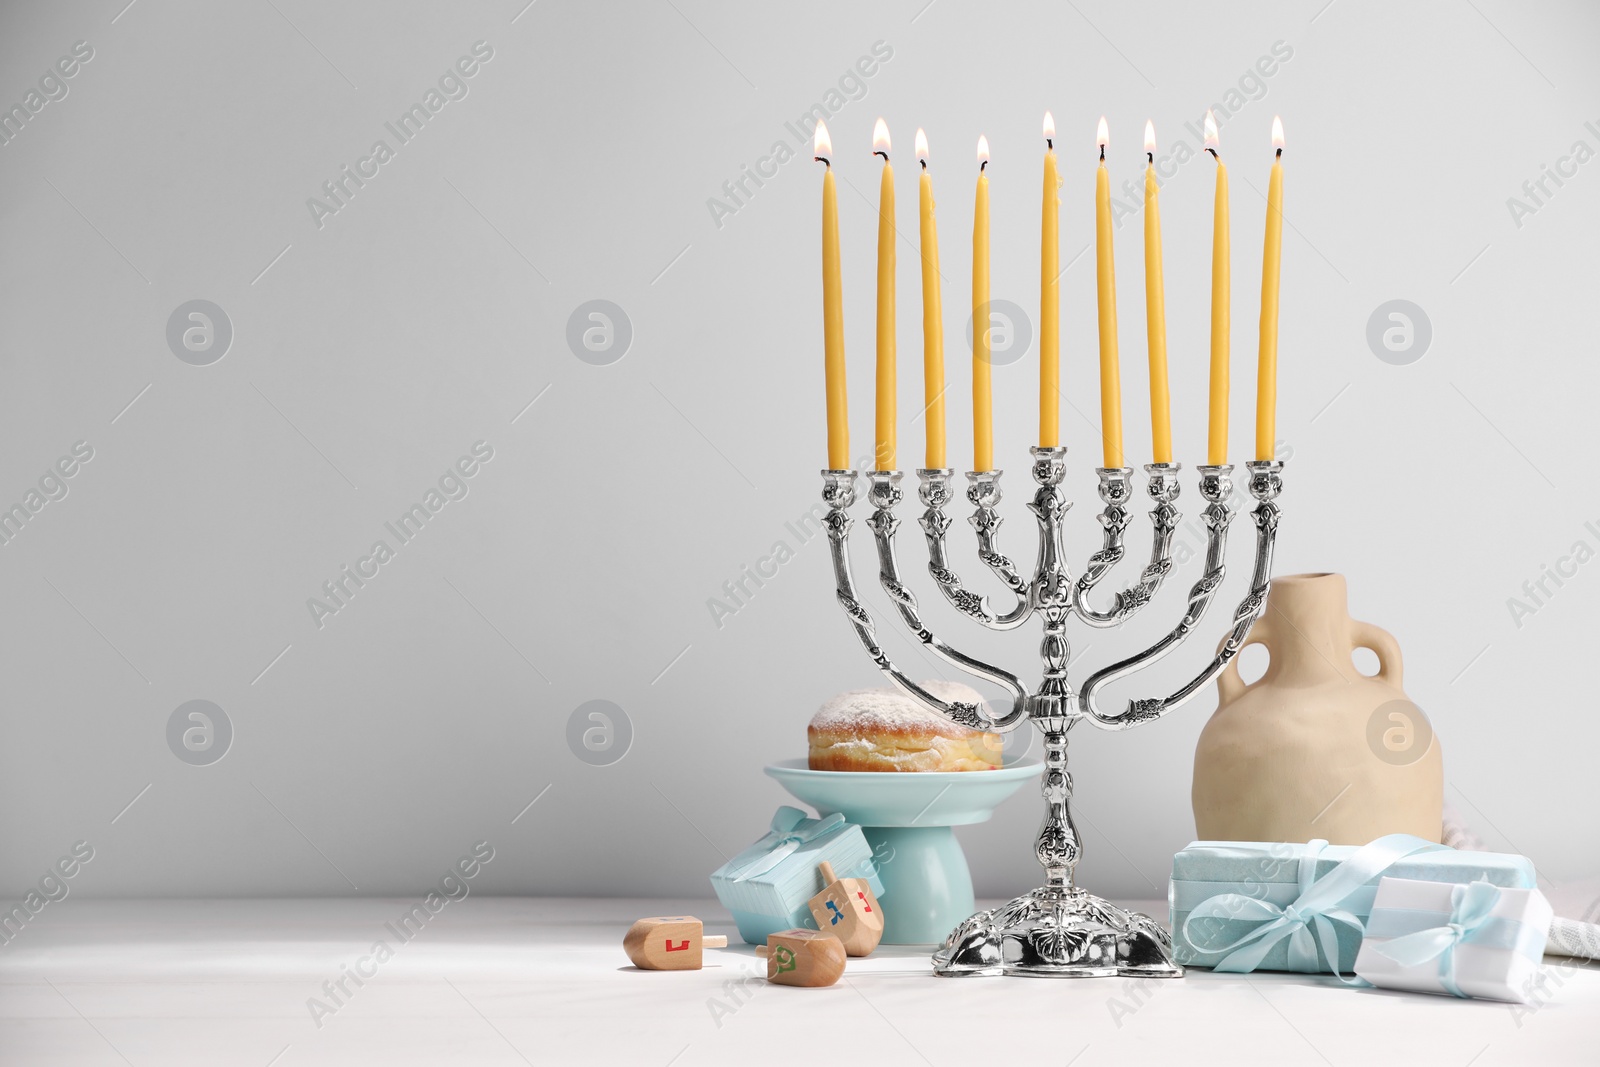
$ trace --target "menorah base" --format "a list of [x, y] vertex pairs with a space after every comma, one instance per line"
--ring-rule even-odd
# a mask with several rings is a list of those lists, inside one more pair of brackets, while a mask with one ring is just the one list
[[1181, 978], [1185, 971], [1173, 961], [1170, 936], [1150, 916], [1126, 910], [1081, 889], [1046, 886], [1019, 897], [1001, 907], [972, 915], [954, 930], [932, 957], [934, 974], [945, 977], [1010, 975], [1044, 977], [1124, 977]]

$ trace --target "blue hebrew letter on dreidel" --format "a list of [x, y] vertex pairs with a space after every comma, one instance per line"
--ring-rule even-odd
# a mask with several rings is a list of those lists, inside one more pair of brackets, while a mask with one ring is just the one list
[[826, 901], [826, 906], [833, 914], [830, 920], [830, 925], [836, 925], [842, 920], [843, 916], [838, 904], [832, 900]]

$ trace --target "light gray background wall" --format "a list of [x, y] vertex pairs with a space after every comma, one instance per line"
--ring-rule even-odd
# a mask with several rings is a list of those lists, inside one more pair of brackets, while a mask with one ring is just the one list
[[[1035, 312], [1041, 112], [1060, 122], [1063, 263], [1090, 242], [1094, 120], [1110, 116], [1116, 177], [1136, 179], [1145, 117], [1169, 145], [1282, 41], [1292, 50], [1222, 130], [1233, 177], [1235, 456], [1249, 449], [1260, 236], [1272, 114], [1289, 128], [1279, 435], [1291, 450], [1279, 570], [1347, 572], [1354, 611], [1400, 637], [1410, 691], [1445, 740], [1449, 796], [1495, 845], [1527, 852], [1555, 880], [1592, 869], [1599, 844], [1586, 765], [1600, 741], [1591, 688], [1600, 564], [1587, 564], [1519, 626], [1507, 601], [1579, 541], [1600, 549], [1600, 496], [1593, 487], [1595, 229], [1600, 209], [1600, 162], [1588, 161], [1519, 219], [1507, 203], [1580, 143], [1600, 151], [1599, 13], [1583, 3], [1018, 4], [740, 5], [705, 2], [426, 4], [108, 2], [7, 6], [0, 35], [0, 103], [15, 103], [82, 40], [94, 55], [0, 152], [0, 504], [17, 502], [80, 440], [94, 455], [0, 552], [5, 739], [0, 744], [0, 889], [14, 897], [81, 838], [97, 850], [73, 889], [97, 895], [416, 892], [479, 838], [498, 850], [477, 886], [503, 893], [689, 894], [786, 799], [760, 766], [803, 751], [806, 718], [829, 693], [876, 681], [832, 601], [825, 549], [785, 531], [815, 501], [824, 454], [817, 232], [819, 171], [787, 129], [881, 40], [893, 54], [830, 122], [837, 147], [855, 443], [870, 442], [875, 116], [895, 137], [902, 231], [915, 238], [913, 130], [928, 128], [941, 209], [954, 464], [971, 461], [964, 333], [974, 140], [994, 143], [994, 294]], [[1172, 852], [1191, 838], [1190, 755], [1212, 699], [1134, 734], [1073, 738], [1087, 882], [1108, 893], [1157, 896]], [[1163, 189], [1175, 434], [1186, 465], [1202, 456], [1212, 167], [1187, 165]], [[1091, 254], [1063, 279], [1065, 438], [1075, 450], [1073, 555], [1091, 551], [1096, 422]], [[306, 202], [376, 140], [479, 40], [494, 56], [343, 208], [317, 225]], [[962, 837], [984, 894], [1032, 885], [1037, 801], [1021, 796]], [[1129, 460], [1148, 460], [1138, 224], [1118, 233]], [[919, 459], [920, 331], [915, 239], [900, 244], [902, 457]], [[996, 372], [997, 452], [1017, 473], [1035, 430], [1036, 349]], [[624, 708], [634, 736], [624, 760], [596, 768], [568, 749], [568, 717], [596, 698]], [[634, 335], [623, 359], [601, 367], [578, 360], [565, 338], [574, 309], [597, 298], [622, 307]], [[180, 361], [167, 342], [168, 317], [195, 298], [218, 304], [234, 331], [226, 356], [204, 367]], [[223, 708], [234, 737], [220, 762], [190, 766], [168, 746], [168, 719], [196, 698]], [[1365, 338], [1375, 308], [1412, 300], [1431, 322], [1431, 346], [1409, 366], [1380, 362]], [[480, 440], [494, 455], [409, 545], [384, 530]], [[397, 555], [320, 628], [306, 602], [382, 537]], [[783, 538], [796, 557], [720, 628], [706, 602]], [[707, 203], [778, 140], [800, 154], [720, 222]], [[1197, 569], [1191, 562], [1125, 641], [1170, 624]], [[1034, 636], [997, 641], [957, 630], [969, 645], [1032, 671]], [[1014, 487], [1007, 532], [1023, 557], [1030, 524]], [[907, 640], [889, 637], [892, 654], [931, 674]], [[1125, 647], [1097, 636], [1083, 665]], [[1207, 638], [1162, 677], [1194, 669]]]

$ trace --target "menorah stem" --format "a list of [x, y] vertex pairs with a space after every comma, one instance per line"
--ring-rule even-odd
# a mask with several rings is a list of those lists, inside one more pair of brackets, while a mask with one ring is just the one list
[[1045, 772], [1041, 787], [1046, 804], [1045, 817], [1036, 840], [1036, 857], [1045, 870], [1048, 889], [1069, 889], [1079, 852], [1079, 839], [1068, 809], [1072, 783], [1066, 768], [1066, 735], [1075, 708], [1067, 673], [1071, 649], [1064, 629], [1073, 605], [1073, 584], [1065, 562], [1062, 526], [1069, 504], [1062, 496], [1059, 487], [1065, 473], [1065, 448], [1034, 448], [1033, 474], [1039, 486], [1030, 507], [1040, 527], [1040, 552], [1032, 588], [1032, 603], [1044, 622], [1040, 651], [1043, 675], [1038, 691], [1031, 700], [1030, 716], [1043, 734], [1045, 745]]
[[1064, 890], [1072, 888], [1074, 871], [1081, 851], [1078, 834], [1070, 812], [1072, 781], [1067, 768], [1067, 732], [1070, 722], [1060, 716], [1037, 721], [1043, 733], [1045, 771], [1041, 788], [1047, 805], [1045, 818], [1036, 840], [1036, 857], [1044, 868], [1047, 888]]

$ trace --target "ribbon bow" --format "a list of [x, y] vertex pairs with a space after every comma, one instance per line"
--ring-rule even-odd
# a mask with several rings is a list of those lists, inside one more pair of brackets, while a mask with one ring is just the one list
[[781, 806], [772, 818], [771, 830], [736, 859], [727, 874], [731, 881], [742, 881], [769, 872], [804, 844], [832, 834], [846, 825], [844, 815], [837, 812], [816, 820], [807, 818], [802, 810], [789, 806]]
[[1412, 967], [1438, 957], [1441, 985], [1453, 996], [1466, 997], [1457, 984], [1455, 974], [1455, 947], [1482, 939], [1502, 894], [1500, 888], [1484, 880], [1478, 880], [1466, 885], [1456, 884], [1451, 891], [1451, 908], [1446, 924], [1417, 931], [1374, 946], [1378, 953], [1404, 966]]
[[[1350, 984], [1360, 979], [1346, 979], [1339, 970], [1339, 948], [1335, 922], [1363, 932], [1362, 919], [1338, 905], [1350, 894], [1370, 882], [1397, 860], [1419, 852], [1438, 850], [1444, 847], [1404, 833], [1380, 837], [1359, 849], [1319, 881], [1316, 877], [1316, 862], [1327, 840], [1311, 840], [1298, 860], [1298, 897], [1286, 907], [1235, 892], [1210, 897], [1192, 911], [1183, 924], [1183, 936], [1196, 948], [1209, 953], [1228, 953], [1212, 968], [1217, 971], [1240, 973], [1252, 972], [1278, 943], [1287, 939], [1288, 968], [1296, 972], [1318, 972], [1318, 946], [1336, 977]], [[1233, 918], [1260, 923], [1247, 933], [1225, 944], [1204, 944], [1191, 927], [1197, 918]]]

